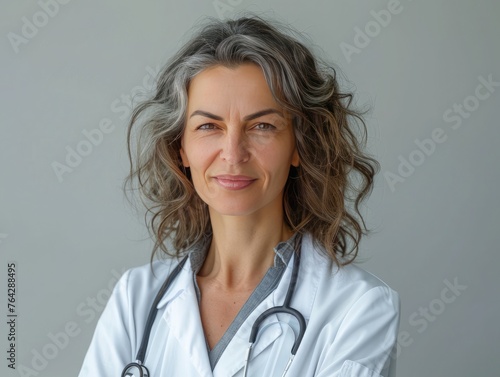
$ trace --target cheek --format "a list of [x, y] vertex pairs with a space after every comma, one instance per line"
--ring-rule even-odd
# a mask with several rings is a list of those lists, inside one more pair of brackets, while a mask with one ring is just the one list
[[284, 186], [289, 175], [290, 167], [290, 158], [285, 154], [269, 153], [267, 154], [262, 154], [260, 158], [262, 165], [268, 176], [269, 182], [275, 189], [280, 189]]
[[196, 144], [192, 143], [186, 151], [185, 149], [186, 160], [189, 162], [192, 174], [195, 173], [201, 175], [205, 173], [212, 163], [217, 156], [217, 152], [211, 143], [196, 142]]
[[256, 146], [254, 151], [264, 165], [268, 166], [269, 170], [276, 171], [284, 171], [288, 172], [290, 167], [293, 163], [295, 159], [294, 156], [295, 155], [293, 147], [288, 143], [269, 143], [269, 145], [263, 143]]

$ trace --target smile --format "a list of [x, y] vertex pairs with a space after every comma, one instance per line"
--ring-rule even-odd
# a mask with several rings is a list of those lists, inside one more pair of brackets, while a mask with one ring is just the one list
[[238, 190], [243, 189], [251, 185], [256, 179], [250, 177], [242, 176], [221, 175], [214, 178], [217, 183], [224, 188], [231, 190]]

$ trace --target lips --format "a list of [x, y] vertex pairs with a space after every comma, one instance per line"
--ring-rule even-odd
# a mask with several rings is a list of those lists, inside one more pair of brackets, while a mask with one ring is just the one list
[[256, 179], [247, 176], [239, 175], [219, 175], [214, 177], [215, 181], [221, 186], [227, 189], [234, 190], [238, 190], [243, 189], [251, 185]]

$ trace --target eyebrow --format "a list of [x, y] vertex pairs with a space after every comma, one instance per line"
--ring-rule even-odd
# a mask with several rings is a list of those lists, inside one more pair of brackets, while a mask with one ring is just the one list
[[[260, 117], [266, 115], [275, 113], [282, 117], [283, 117], [283, 115], [279, 110], [271, 108], [261, 110], [252, 114], [250, 114], [244, 117], [243, 120], [246, 121], [252, 120]], [[196, 115], [199, 115], [207, 117], [216, 120], [221, 121], [225, 120], [222, 117], [203, 110], [195, 110], [190, 116], [190, 118]]]

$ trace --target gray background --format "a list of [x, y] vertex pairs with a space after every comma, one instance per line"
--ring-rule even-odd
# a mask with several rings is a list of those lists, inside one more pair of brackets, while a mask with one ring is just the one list
[[[0, 180], [1, 322], [6, 323], [6, 262], [17, 261], [18, 284], [17, 300], [17, 367], [38, 368], [38, 376], [74, 376], [78, 371], [113, 280], [127, 268], [148, 262], [152, 245], [140, 213], [135, 213], [122, 197], [121, 182], [127, 171], [125, 132], [128, 96], [146, 91], [141, 83], [179, 48], [187, 31], [204, 15], [228, 17], [242, 11], [266, 12], [306, 33], [341, 69], [357, 93], [358, 103], [373, 106], [367, 118], [370, 150], [383, 165], [365, 210], [368, 225], [376, 231], [362, 242], [362, 267], [378, 275], [402, 295], [402, 308], [398, 376], [497, 376], [500, 363], [498, 356], [499, 281], [498, 220], [499, 148], [498, 112], [500, 87], [490, 87], [489, 99], [473, 99], [481, 78], [500, 81], [499, 25], [500, 3], [496, 1], [402, 1], [388, 24], [377, 27], [372, 11], [381, 12], [395, 1], [278, 1], [222, 0], [228, 11], [219, 15], [212, 1], [72, 1], [46, 13], [38, 2], [5, 2], [1, 15], [1, 94]], [[73, 169], [58, 178], [53, 169], [54, 162], [64, 164], [68, 150], [87, 140], [82, 132], [96, 129], [106, 118], [112, 122], [111, 129]], [[391, 187], [384, 175], [398, 173], [401, 158], [414, 161], [414, 170]], [[425, 156], [415, 144], [441, 131], [446, 139]], [[356, 47], [356, 27], [372, 34], [368, 43], [349, 56], [341, 50], [347, 44]], [[443, 119], [446, 112], [464, 101], [471, 111], [452, 121]], [[21, 38], [26, 20], [40, 24], [35, 31], [26, 29], [26, 43], [11, 43], [14, 34]], [[0, 329], [0, 349], [7, 349], [7, 326]], [[8, 369], [2, 355], [0, 375], [23, 375]], [[34, 356], [44, 350], [53, 357], [44, 364]], [[447, 283], [461, 286], [453, 295], [449, 290], [442, 299]], [[72, 335], [67, 342], [60, 335], [69, 325]], [[59, 335], [59, 348], [49, 335]]]

